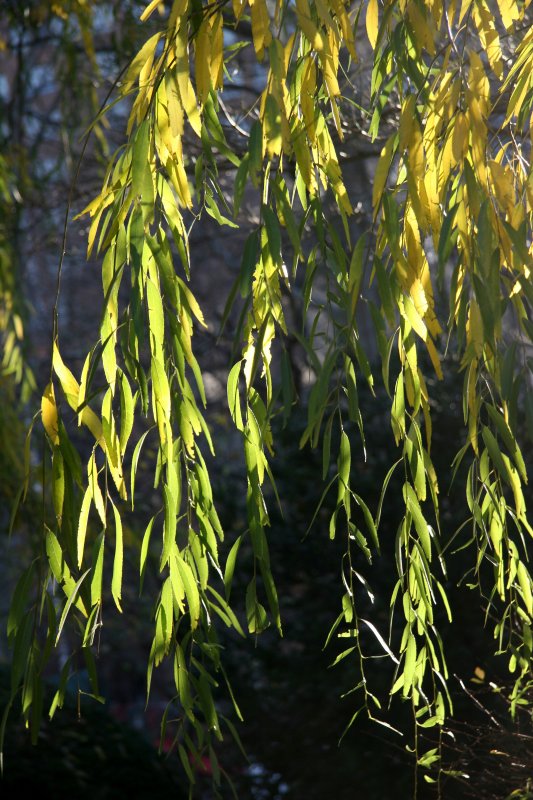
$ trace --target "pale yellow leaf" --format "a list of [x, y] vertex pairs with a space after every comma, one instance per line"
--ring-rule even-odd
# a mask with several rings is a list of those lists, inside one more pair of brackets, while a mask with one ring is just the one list
[[501, 77], [503, 73], [503, 66], [502, 55], [499, 36], [496, 29], [494, 16], [489, 9], [484, 0], [476, 0], [473, 6], [472, 12], [472, 16], [478, 30], [481, 43], [484, 49], [491, 67], [497, 77]]
[[58, 377], [62, 388], [69, 403], [73, 409], [77, 410], [78, 403], [79, 385], [73, 374], [65, 365], [61, 357], [57, 343], [54, 343], [53, 352], [53, 368]]
[[527, 569], [522, 561], [520, 561], [517, 566], [517, 575], [522, 594], [527, 611], [531, 618], [533, 616], [533, 606], [532, 583], [531, 578]]
[[469, 130], [467, 116], [462, 112], [458, 112], [455, 118], [452, 137], [452, 152], [455, 163], [459, 163], [464, 157], [468, 149], [469, 139]]
[[58, 416], [53, 384], [49, 383], [45, 389], [41, 401], [41, 412], [43, 425], [48, 436], [53, 445], [59, 445], [58, 422]]
[[307, 0], [296, 0], [296, 9], [299, 28], [300, 28], [315, 50], [319, 53], [324, 49], [324, 38], [312, 18], [310, 9]]
[[393, 157], [396, 151], [397, 143], [398, 139], [397, 134], [392, 134], [387, 141], [383, 148], [375, 171], [373, 188], [372, 201], [374, 209], [374, 214], [376, 214], [380, 203], [382, 194], [385, 188], [391, 167]]
[[467, 331], [467, 341], [472, 347], [475, 354], [476, 358], [480, 357], [483, 351], [484, 341], [484, 336], [482, 319], [480, 310], [476, 301], [472, 298], [470, 305], [466, 329]]
[[513, 174], [509, 168], [493, 160], [489, 162], [489, 169], [492, 180], [494, 194], [502, 210], [511, 213], [515, 205], [515, 194]]
[[517, 5], [516, 0], [497, 0], [499, 10], [504, 25], [508, 31], [512, 28], [514, 22], [520, 18], [520, 12]]
[[163, 6], [162, 0], [152, 0], [144, 10], [139, 18], [143, 22], [147, 20], [158, 6]]
[[92, 500], [92, 494], [90, 488], [88, 487], [85, 492], [79, 515], [77, 537], [77, 553], [78, 567], [81, 567], [83, 556], [90, 508]]
[[88, 478], [88, 490], [89, 490], [96, 509], [104, 527], [106, 526], [106, 517], [105, 506], [102, 493], [98, 481], [98, 471], [95, 458], [94, 450], [89, 460], [87, 468]]
[[202, 23], [195, 38], [195, 79], [198, 96], [201, 102], [204, 104], [211, 88], [211, 60], [212, 56], [211, 49], [210, 28], [209, 19], [205, 18]]
[[210, 68], [212, 85], [215, 90], [223, 88], [224, 56], [224, 21], [222, 13], [218, 13], [214, 19], [211, 30], [211, 45]]
[[376, 46], [379, 28], [378, 0], [369, 0], [365, 20], [367, 33], [372, 49]]
[[270, 29], [270, 20], [266, 0], [254, 0], [251, 10], [252, 31], [254, 48], [256, 52], [258, 60], [261, 61], [264, 55], [265, 48], [267, 48], [272, 40], [272, 35]]

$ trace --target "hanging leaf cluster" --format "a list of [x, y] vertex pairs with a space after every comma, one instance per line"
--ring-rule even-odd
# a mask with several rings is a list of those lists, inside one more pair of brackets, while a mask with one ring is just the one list
[[[121, 611], [127, 507], [135, 508], [137, 474], [147, 443], [157, 451], [154, 478], [161, 504], [148, 522], [138, 554], [141, 583], [149, 557], [157, 554], [160, 584], [154, 608], [148, 679], [165, 658], [172, 660], [181, 724], [176, 739], [186, 772], [192, 777], [188, 753], [197, 760], [223, 732], [214, 692], [223, 669], [215, 620], [244, 634], [229, 597], [243, 539], [253, 551], [253, 570], [245, 596], [246, 624], [252, 634], [282, 623], [268, 546], [269, 497], [276, 492], [273, 419], [280, 411], [287, 420], [293, 402], [306, 402], [307, 422], [300, 446], [322, 447], [325, 490], [337, 495], [328, 535], [345, 537], [342, 610], [330, 634], [351, 639], [343, 654], [364, 667], [361, 630], [369, 631], [396, 669], [390, 692], [411, 701], [418, 726], [441, 725], [451, 708], [446, 660], [436, 617], [453, 617], [444, 588], [445, 564], [455, 534], [471, 553], [472, 581], [480, 586], [499, 652], [508, 656], [516, 703], [531, 679], [533, 600], [529, 558], [532, 532], [526, 503], [528, 475], [522, 448], [532, 438], [533, 176], [530, 159], [533, 98], [533, 36], [528, 2], [377, 0], [352, 4], [339, 0], [197, 2], [152, 0], [140, 15], [151, 34], [117, 81], [116, 95], [98, 120], [119, 103], [127, 110], [126, 143], [110, 158], [102, 188], [82, 213], [89, 218], [88, 251], [102, 263], [101, 334], [76, 377], [62, 358], [61, 329], [55, 331], [51, 378], [42, 396], [41, 415], [49, 452], [49, 514], [44, 521], [44, 558], [22, 575], [13, 600], [8, 631], [14, 647], [13, 694], [22, 685], [23, 715], [38, 723], [41, 673], [67, 623], [74, 626], [98, 695], [92, 650], [108, 591]], [[226, 308], [244, 299], [227, 386], [228, 412], [241, 437], [246, 467], [247, 530], [225, 548], [206, 459], [215, 453], [206, 414], [206, 396], [194, 342], [207, 323], [188, 282], [193, 271], [202, 269], [189, 247], [189, 228], [208, 216], [231, 229], [241, 225], [240, 210], [253, 195], [259, 217], [244, 246], [241, 268]], [[432, 461], [432, 395], [447, 369], [463, 375], [464, 440], [458, 443], [453, 472], [462, 476], [470, 516], [457, 534], [442, 528], [439, 512], [439, 477]], [[389, 398], [391, 438], [397, 449], [375, 512], [357, 490], [352, 464], [361, 447], [368, 448], [357, 390], [361, 380], [373, 390], [382, 381]], [[356, 550], [370, 560], [393, 546], [397, 571], [390, 612], [401, 624], [397, 639], [359, 614], [354, 584], [367, 581], [354, 567]], [[257, 103], [245, 120], [229, 126], [221, 93], [232, 84], [227, 66], [237, 51], [227, 33], [249, 30], [262, 84]], [[343, 168], [356, 106], [366, 141], [377, 148], [369, 226], [362, 236], [354, 235], [353, 199]], [[379, 534], [388, 481], [400, 474], [404, 510], [394, 541]], [[296, 398], [287, 344], [292, 335], [303, 346], [312, 375], [309, 392]], [[371, 321], [379, 364], [359, 330], [362, 310]], [[303, 326], [295, 330], [284, 298], [301, 297]], [[362, 677], [362, 708], [373, 716], [379, 704]], [[221, 187], [221, 163], [234, 169], [234, 194]], [[68, 661], [52, 710], [60, 704], [72, 661]], [[356, 94], [354, 74], [367, 82], [362, 95]], [[321, 281], [326, 283], [325, 302], [316, 299]], [[79, 446], [78, 426], [91, 445]]]

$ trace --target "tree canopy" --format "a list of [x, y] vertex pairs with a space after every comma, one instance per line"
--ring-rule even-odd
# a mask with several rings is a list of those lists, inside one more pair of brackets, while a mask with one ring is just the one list
[[[367, 672], [366, 636], [394, 666], [390, 693], [411, 704], [416, 727], [442, 726], [452, 710], [441, 625], [457, 613], [446, 596], [447, 568], [460, 551], [466, 575], [493, 631], [495, 652], [507, 660], [512, 677], [511, 713], [531, 695], [533, 596], [526, 443], [532, 443], [533, 176], [531, 166], [531, 116], [533, 108], [533, 28], [529, 2], [520, 0], [367, 0], [310, 0], [154, 1], [138, 7], [137, 34], [145, 41], [129, 60], [125, 58], [106, 97], [98, 77], [105, 69], [94, 47], [100, 16], [110, 4], [77, 0], [25, 4], [38, 27], [51, 21], [79, 43], [89, 77], [87, 97], [95, 109], [74, 179], [75, 186], [89, 155], [104, 165], [99, 187], [80, 213], [69, 200], [66, 225], [87, 224], [87, 255], [101, 265], [100, 329], [78, 375], [64, 356], [59, 290], [66, 247], [60, 255], [48, 382], [27, 437], [24, 495], [42, 482], [41, 538], [14, 591], [7, 627], [13, 649], [12, 702], [21, 691], [23, 715], [37, 737], [46, 667], [68, 630], [68, 647], [84, 656], [95, 696], [99, 694], [93, 648], [105, 631], [104, 608], [122, 609], [125, 552], [136, 558], [142, 587], [149, 559], [157, 559], [159, 577], [153, 602], [153, 638], [147, 662], [148, 692], [154, 670], [167, 660], [172, 666], [180, 718], [175, 743], [191, 781], [191, 761], [207, 752], [215, 763], [215, 741], [236, 728], [214, 702], [214, 684], [221, 678], [233, 695], [218, 640], [218, 625], [258, 635], [270, 624], [283, 631], [275, 579], [269, 556], [269, 513], [280, 500], [276, 486], [276, 435], [281, 423], [290, 431], [293, 409], [304, 408], [307, 422], [299, 446], [322, 450], [322, 474], [316, 474], [317, 524], [325, 526], [319, 509], [327, 496], [336, 500], [322, 536], [344, 539], [342, 604], [328, 636], [347, 640], [336, 660], [351, 659], [359, 701], [351, 722], [362, 712], [388, 724]], [[247, 525], [240, 531], [222, 529], [210, 475], [218, 460], [197, 346], [210, 322], [194, 291], [195, 276], [202, 273], [189, 239], [209, 219], [228, 229], [242, 251], [221, 321], [232, 329], [233, 349], [227, 372], [227, 413], [243, 444]], [[359, 400], [362, 382], [373, 392], [385, 387], [390, 423], [390, 462], [377, 508], [359, 490], [356, 469], [373, 446]], [[13, 260], [0, 227], [0, 255], [4, 365], [31, 389], [32, 379], [21, 354], [23, 312], [17, 311]], [[441, 475], [432, 452], [433, 409], [441, 379], [456, 373], [463, 432], [453, 463]], [[395, 565], [389, 627], [361, 613], [358, 586], [373, 594], [358, 556], [372, 563], [387, 551]], [[140, 465], [150, 474], [159, 499], [137, 547], [126, 529], [134, 524]], [[453, 478], [463, 486], [469, 514], [452, 530], [440, 520], [439, 491]], [[361, 153], [374, 154], [367, 217], [359, 215], [349, 176]], [[403, 511], [397, 531], [381, 530], [389, 482], [399, 482]], [[231, 592], [245, 547], [254, 553], [243, 599]], [[13, 204], [9, 159], [0, 161], [1, 203]], [[69, 653], [50, 712], [61, 706], [75, 659]], [[306, 382], [298, 381], [293, 359], [295, 344], [306, 367]], [[421, 766], [431, 765], [434, 753], [418, 754]]]

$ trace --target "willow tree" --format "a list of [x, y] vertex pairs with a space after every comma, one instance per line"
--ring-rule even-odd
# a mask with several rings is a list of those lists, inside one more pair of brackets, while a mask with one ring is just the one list
[[[300, 447], [322, 448], [325, 489], [337, 497], [328, 536], [345, 538], [342, 608], [330, 634], [349, 640], [343, 654], [361, 674], [359, 710], [386, 721], [367, 685], [360, 629], [366, 626], [396, 669], [390, 691], [411, 703], [417, 726], [441, 726], [451, 709], [445, 654], [437, 623], [442, 608], [453, 618], [442, 581], [450, 543], [457, 533], [439, 524], [439, 477], [432, 462], [432, 385], [437, 393], [447, 350], [446, 369], [461, 372], [464, 436], [448, 474], [463, 476], [469, 515], [459, 532], [471, 556], [472, 583], [484, 582], [479, 597], [493, 623], [496, 651], [507, 657], [513, 677], [512, 709], [531, 689], [533, 597], [528, 555], [532, 533], [524, 498], [528, 475], [520, 444], [533, 435], [531, 392], [533, 177], [530, 164], [533, 93], [533, 29], [527, 1], [496, 0], [374, 0], [353, 4], [338, 0], [200, 2], [152, 0], [139, 17], [149, 37], [118, 78], [94, 123], [99, 125], [121, 105], [128, 110], [124, 144], [110, 157], [101, 191], [82, 212], [90, 221], [87, 251], [102, 262], [101, 334], [77, 376], [64, 361], [60, 320], [55, 319], [50, 382], [43, 391], [40, 416], [47, 445], [42, 552], [22, 576], [13, 599], [8, 631], [14, 645], [13, 697], [22, 689], [22, 713], [36, 732], [41, 714], [42, 670], [69, 626], [97, 687], [92, 651], [106, 600], [121, 610], [125, 542], [122, 519], [134, 502], [137, 471], [148, 436], [157, 452], [152, 471], [161, 503], [142, 536], [139, 568], [142, 581], [149, 552], [158, 556], [160, 575], [148, 664], [148, 691], [153, 671], [167, 658], [172, 662], [180, 714], [176, 744], [191, 780], [190, 762], [209, 750], [233, 722], [221, 717], [213, 698], [214, 675], [226, 675], [216, 638], [219, 621], [243, 634], [282, 624], [269, 552], [267, 486], [275, 486], [274, 415], [305, 402], [308, 421]], [[244, 298], [233, 362], [227, 376], [228, 413], [241, 437], [246, 467], [247, 530], [221, 548], [224, 534], [215, 505], [205, 454], [215, 452], [206, 418], [206, 395], [194, 345], [206, 321], [188, 281], [203, 266], [192, 258], [187, 237], [192, 221], [201, 226], [205, 215], [236, 228], [243, 198], [258, 209], [255, 227], [245, 242], [239, 276], [226, 306]], [[350, 468], [366, 443], [357, 386], [382, 381], [389, 398], [391, 439], [396, 448], [378, 510], [367, 507]], [[401, 631], [397, 639], [360, 616], [353, 585], [363, 578], [351, 564], [356, 549], [376, 558], [384, 547], [394, 549], [397, 577], [390, 606]], [[343, 175], [343, 140], [353, 134], [346, 120], [355, 106], [365, 139], [378, 147], [372, 190], [372, 222], [362, 236], [353, 236], [351, 187]], [[228, 115], [222, 92], [232, 85], [228, 67], [245, 30], [262, 84], [259, 100], [242, 121]], [[404, 512], [394, 540], [380, 536], [380, 514], [392, 474], [401, 475]], [[312, 376], [310, 391], [295, 397], [285, 345], [292, 335], [305, 347]], [[254, 554], [245, 597], [246, 624], [235, 614], [231, 586], [245, 539]], [[298, 286], [303, 298], [303, 327], [294, 330], [284, 302]], [[61, 704], [73, 661], [67, 659], [51, 711]], [[359, 59], [365, 65], [363, 94], [357, 94], [351, 77]], [[235, 168], [232, 194], [219, 178], [221, 162]], [[313, 289], [326, 275], [327, 303], [313, 303]], [[359, 333], [362, 312], [372, 321], [374, 344]]]

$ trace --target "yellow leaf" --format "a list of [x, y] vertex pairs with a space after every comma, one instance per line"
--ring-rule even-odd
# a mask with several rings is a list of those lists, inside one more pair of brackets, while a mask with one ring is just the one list
[[165, 444], [167, 440], [167, 425], [170, 421], [171, 415], [171, 399], [170, 388], [165, 370], [163, 364], [156, 358], [152, 356], [151, 365], [152, 391], [153, 397], [153, 404], [161, 442]]
[[95, 439], [105, 452], [105, 442], [103, 436], [102, 426], [99, 419], [89, 406], [86, 406], [81, 413], [81, 421], [90, 431]]
[[501, 47], [498, 33], [495, 26], [495, 20], [493, 15], [487, 6], [484, 0], [476, 0], [473, 6], [472, 15], [475, 23], [478, 30], [481, 43], [486, 53], [489, 64], [497, 77], [501, 77], [503, 73], [503, 67]]
[[411, 2], [408, 7], [408, 18], [414, 30], [416, 38], [417, 46], [423, 45], [430, 55], [435, 55], [434, 31], [431, 30], [430, 23], [433, 21], [431, 16], [426, 17], [415, 2]]
[[162, 0], [152, 0], [142, 13], [139, 19], [143, 22], [147, 20], [158, 6], [163, 6]]
[[527, 569], [522, 561], [520, 561], [517, 566], [517, 575], [520, 587], [521, 588], [524, 601], [528, 614], [533, 618], [533, 598], [531, 586], [531, 578]]
[[316, 69], [315, 62], [312, 58], [308, 57], [303, 70], [300, 94], [300, 105], [305, 124], [307, 134], [311, 142], [314, 143], [316, 139], [316, 120], [320, 112], [315, 103], [316, 89]]
[[281, 153], [282, 146], [281, 123], [281, 113], [278, 105], [273, 95], [267, 92], [265, 104], [265, 111], [263, 121], [263, 129], [265, 133], [267, 154], [271, 158]]
[[467, 151], [469, 142], [469, 131], [467, 117], [463, 112], [458, 112], [455, 118], [455, 122], [452, 137], [452, 149], [453, 157], [456, 163], [460, 162], [464, 157]]
[[176, 53], [176, 63], [175, 72], [181, 105], [189, 120], [189, 122], [195, 133], [200, 137], [201, 135], [201, 121], [198, 109], [196, 97], [190, 78], [189, 58], [187, 36], [187, 28], [183, 26], [176, 37], [175, 43]]
[[219, 89], [223, 88], [224, 49], [224, 40], [223, 17], [221, 13], [218, 13], [213, 21], [211, 32], [211, 79], [214, 89]]
[[320, 55], [320, 59], [322, 67], [323, 75], [331, 105], [338, 134], [342, 139], [342, 132], [340, 122], [339, 113], [334, 99], [340, 96], [340, 89], [337, 78], [338, 60], [338, 50], [331, 47], [330, 34], [324, 40], [324, 46]]
[[503, 126], [507, 125], [513, 115], [518, 116], [522, 108], [525, 99], [528, 94], [533, 77], [533, 72], [530, 68], [529, 64], [526, 65], [511, 94], [508, 105], [506, 117], [504, 121]]
[[[82, 373], [79, 387], [78, 398], [78, 407], [84, 405], [86, 396], [88, 375], [91, 358], [92, 353], [90, 352], [87, 356], [85, 360], [84, 365], [82, 369]], [[78, 420], [78, 424], [81, 425], [81, 413]]]
[[512, 28], [514, 22], [520, 18], [520, 12], [517, 5], [516, 0], [497, 0], [499, 10], [504, 25], [508, 31]]
[[342, 30], [342, 36], [346, 47], [350, 55], [354, 61], [358, 61], [355, 46], [354, 32], [346, 8], [344, 7], [343, 0], [332, 0], [332, 5], [335, 11], [335, 14]]
[[489, 161], [489, 167], [495, 196], [502, 210], [511, 213], [515, 205], [515, 193], [513, 175], [510, 169], [495, 161]]
[[439, 356], [435, 346], [431, 338], [428, 336], [426, 340], [426, 347], [427, 349], [438, 379], [443, 380], [443, 374]]
[[318, 53], [322, 52], [324, 45], [324, 39], [312, 18], [310, 9], [307, 0], [296, 0], [296, 8], [298, 23], [300, 28], [313, 47]]
[[453, 146], [453, 131], [448, 128], [445, 139], [444, 147], [442, 148], [439, 160], [438, 177], [438, 182], [439, 200], [442, 200], [445, 188], [452, 169], [458, 161], [455, 158]]
[[[53, 356], [53, 368], [58, 377], [68, 402], [71, 407], [78, 412], [79, 400], [79, 385], [71, 371], [66, 366], [61, 357], [56, 343], [54, 343]], [[101, 421], [91, 408], [87, 405], [80, 411], [81, 422], [89, 429], [93, 436], [104, 452], [106, 452], [106, 446]], [[122, 473], [120, 464], [113, 464], [110, 458], [108, 462], [111, 474], [121, 497], [126, 498], [126, 489]]]
[[318, 15], [326, 30], [333, 32], [336, 27], [331, 16], [327, 3], [324, 2], [324, 0], [315, 0], [315, 5], [318, 12]]
[[415, 278], [410, 287], [410, 295], [417, 310], [422, 319], [428, 310], [429, 305], [423, 285], [419, 278]]
[[340, 90], [337, 78], [339, 66], [339, 42], [333, 30], [329, 30], [326, 38], [324, 50], [320, 57], [324, 67], [324, 76], [328, 86], [328, 93], [330, 97], [336, 97], [340, 96]]
[[366, 16], [366, 30], [372, 49], [376, 46], [379, 28], [378, 0], [369, 0]]
[[398, 140], [397, 134], [392, 134], [387, 141], [382, 151], [375, 171], [373, 188], [372, 201], [374, 209], [374, 215], [376, 215], [389, 174], [393, 157], [396, 151]]
[[209, 19], [205, 18], [200, 26], [198, 33], [195, 39], [195, 72], [196, 86], [199, 99], [203, 103], [205, 102], [209, 93], [211, 86], [211, 52], [210, 29]]
[[115, 521], [115, 551], [113, 564], [112, 585], [112, 594], [119, 612], [122, 612], [120, 603], [121, 597], [123, 562], [123, 531], [121, 518], [119, 512], [114, 503], [111, 500]]
[[179, 137], [183, 134], [184, 124], [183, 112], [180, 101], [176, 83], [172, 78], [171, 73], [167, 72], [165, 75], [165, 91], [167, 103], [168, 115], [171, 130], [173, 137]]
[[106, 518], [105, 507], [102, 493], [98, 481], [98, 471], [95, 458], [93, 451], [89, 460], [87, 468], [88, 478], [88, 489], [94, 502], [96, 509], [104, 527], [106, 526]]
[[480, 309], [476, 301], [472, 298], [470, 305], [467, 323], [467, 342], [472, 345], [476, 358], [480, 357], [483, 351], [484, 340], [483, 327]]
[[470, 67], [468, 77], [468, 85], [471, 92], [471, 101], [468, 105], [472, 117], [474, 121], [479, 117], [478, 111], [484, 119], [488, 116], [490, 109], [490, 83], [485, 73], [483, 63], [480, 57], [474, 50], [470, 50], [469, 55]]
[[79, 385], [71, 371], [67, 368], [62, 359], [56, 341], [53, 348], [53, 368], [59, 379], [62, 388], [68, 401], [72, 408], [76, 410], [78, 405]]
[[167, 161], [167, 169], [173, 185], [177, 193], [181, 205], [188, 208], [192, 208], [192, 200], [186, 173], [183, 164], [181, 160], [175, 159]]
[[306, 131], [302, 122], [298, 120], [292, 134], [291, 138], [298, 167], [307, 189], [313, 195], [316, 189], [316, 181], [313, 166], [311, 162], [310, 151], [306, 135]]
[[416, 117], [413, 115], [413, 120], [409, 130], [408, 153], [408, 159], [409, 167], [413, 174], [418, 179], [423, 180], [425, 169], [425, 158], [422, 133]]
[[81, 508], [78, 522], [77, 541], [77, 551], [78, 567], [80, 567], [83, 559], [84, 548], [86, 536], [89, 513], [92, 500], [92, 494], [89, 486], [85, 492]]
[[405, 313], [404, 315], [409, 322], [415, 332], [425, 341], [428, 339], [428, 334], [426, 326], [422, 319], [411, 298], [410, 296], [404, 297], [404, 307]]
[[122, 93], [126, 94], [131, 88], [143, 67], [148, 61], [152, 61], [156, 47], [163, 33], [158, 32], [148, 39], [134, 58], [124, 77], [122, 85]]
[[182, 19], [185, 15], [187, 11], [189, 3], [188, 0], [174, 0], [169, 17], [168, 26], [168, 39], [170, 40], [175, 32], [181, 27]]
[[257, 54], [258, 60], [262, 60], [265, 49], [269, 46], [272, 39], [270, 28], [270, 20], [266, 0], [254, 0], [251, 10], [252, 31], [254, 48]]
[[239, 20], [246, 5], [246, 0], [232, 0], [233, 10], [235, 17], [236, 21]]
[[48, 436], [53, 445], [59, 445], [58, 424], [58, 416], [53, 385], [51, 381], [46, 387], [43, 394], [41, 402], [41, 409], [43, 425]]
[[460, 25], [472, 6], [473, 0], [462, 0], [459, 16], [458, 23]]
[[404, 99], [400, 116], [399, 133], [399, 149], [403, 152], [409, 145], [410, 137], [413, 126], [416, 119], [416, 95], [411, 93]]

